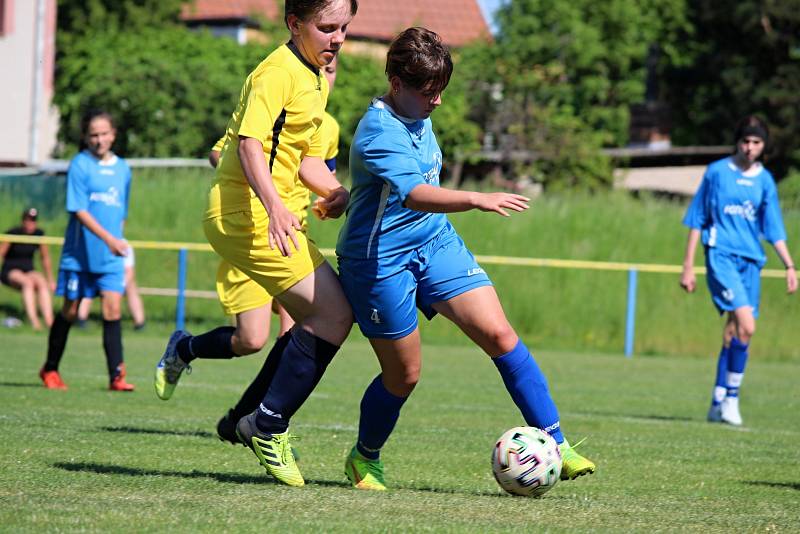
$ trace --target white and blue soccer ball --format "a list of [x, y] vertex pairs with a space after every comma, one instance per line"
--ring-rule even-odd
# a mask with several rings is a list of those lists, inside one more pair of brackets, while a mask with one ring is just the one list
[[555, 440], [543, 430], [533, 427], [515, 427], [505, 432], [497, 441], [494, 448], [492, 460], [493, 473], [500, 487], [511, 494], [532, 497], [541, 496], [555, 486], [560, 477], [562, 466], [561, 452]]

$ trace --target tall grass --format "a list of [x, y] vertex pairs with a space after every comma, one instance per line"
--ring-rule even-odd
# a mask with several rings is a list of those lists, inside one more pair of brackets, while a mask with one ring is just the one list
[[[545, 197], [534, 201], [529, 211], [507, 218], [476, 212], [450, 215], [451, 221], [475, 254], [672, 264], [677, 266], [682, 261], [686, 230], [680, 223], [686, 203], [650, 197], [635, 198], [625, 193], [615, 192], [607, 194]], [[627, 274], [619, 272], [485, 265], [497, 288], [507, 314], [522, 337], [533, 347], [621, 352], [624, 341]], [[719, 343], [722, 323], [710, 301], [701, 277], [697, 294], [687, 295], [679, 288], [677, 275], [640, 273], [637, 306], [635, 352], [641, 355], [660, 353], [694, 355], [715, 354]], [[200, 223], [212, 172], [204, 169], [148, 170], [136, 171], [126, 232], [128, 239], [205, 242]], [[752, 347], [755, 357], [779, 360], [800, 360], [800, 333], [793, 326], [799, 317], [795, 297], [787, 297], [783, 280], [763, 279], [760, 327]], [[24, 205], [36, 202], [42, 211], [42, 224], [51, 236], [62, 233], [67, 219], [63, 212], [63, 178], [0, 179], [0, 228], [15, 224]], [[174, 287], [176, 282], [177, 252], [137, 250], [137, 274], [141, 286]], [[188, 288], [213, 290], [217, 261], [214, 253], [190, 252]], [[189, 298], [187, 313], [192, 328], [202, 328], [225, 320], [216, 302]], [[320, 247], [334, 248], [341, 221], [321, 222], [311, 219], [310, 233]], [[442, 319], [435, 319], [432, 325], [421, 325], [425, 341], [450, 342], [464, 337]], [[146, 304], [151, 321], [169, 322], [174, 316], [174, 301], [161, 297], [147, 297]], [[793, 209], [784, 212], [789, 237], [800, 235], [800, 211]], [[0, 293], [0, 302], [18, 302], [8, 291]], [[770, 249], [768, 267], [781, 267]]]

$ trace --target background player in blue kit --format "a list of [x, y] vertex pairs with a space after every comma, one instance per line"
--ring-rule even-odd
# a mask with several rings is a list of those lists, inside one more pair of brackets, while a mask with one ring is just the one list
[[701, 237], [705, 250], [708, 286], [718, 313], [729, 312], [723, 331], [723, 344], [719, 355], [716, 378], [708, 420], [736, 425], [742, 424], [738, 400], [738, 394], [748, 357], [748, 348], [755, 329], [760, 297], [760, 272], [767, 260], [760, 242], [761, 235], [773, 245], [786, 269], [787, 291], [792, 294], [797, 288], [797, 278], [794, 264], [786, 244], [786, 236], [775, 183], [771, 174], [761, 163], [769, 137], [767, 125], [759, 117], [747, 116], [740, 121], [735, 130], [735, 154], [717, 161], [708, 166], [700, 186], [688, 209], [683, 221], [689, 230], [680, 284], [688, 293], [696, 289], [696, 279], [693, 266], [696, 246]]
[[123, 259], [128, 247], [122, 237], [123, 226], [127, 215], [131, 175], [130, 169], [126, 162], [111, 151], [116, 132], [111, 115], [102, 111], [90, 111], [82, 119], [83, 150], [71, 160], [68, 170], [66, 208], [70, 215], [60, 262], [56, 294], [65, 296], [62, 309], [56, 316], [49, 333], [47, 359], [39, 374], [46, 387], [52, 389], [67, 389], [58, 372], [70, 328], [76, 319], [81, 299], [95, 297], [98, 293], [102, 296], [103, 340], [109, 376], [109, 389], [116, 391], [132, 391], [135, 387], [125, 381], [120, 321], [121, 313], [121, 299], [124, 292], [124, 268]]
[[351, 200], [336, 248], [342, 284], [362, 333], [370, 340], [382, 370], [368, 387], [362, 399], [358, 439], [345, 463], [345, 474], [358, 489], [386, 490], [380, 451], [399, 418], [400, 409], [417, 384], [421, 366], [421, 343], [417, 320], [417, 307], [430, 319], [438, 312], [451, 320], [492, 358], [527, 424], [547, 430], [560, 445], [564, 460], [562, 478], [572, 478], [595, 471], [594, 463], [574, 452], [561, 432], [558, 413], [544, 377], [530, 353], [509, 324], [491, 282], [443, 214], [477, 209], [508, 216], [507, 210], [524, 211], [529, 199], [510, 193], [480, 193], [439, 188], [442, 157], [429, 116], [439, 104], [452, 72], [451, 56], [437, 34], [423, 28], [409, 28], [395, 38], [388, 51], [386, 69], [390, 89], [383, 97], [374, 100], [359, 124], [351, 147], [350, 166], [352, 181]]

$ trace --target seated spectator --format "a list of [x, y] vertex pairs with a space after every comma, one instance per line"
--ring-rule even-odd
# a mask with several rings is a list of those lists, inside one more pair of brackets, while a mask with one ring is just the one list
[[[38, 330], [42, 327], [39, 317], [39, 310], [47, 328], [53, 323], [53, 313], [51, 293], [55, 287], [52, 274], [49, 250], [45, 244], [14, 243], [5, 242], [0, 244], [0, 256], [3, 260], [0, 272], [0, 282], [21, 292], [26, 314], [33, 328]], [[44, 236], [44, 231], [37, 227], [38, 209], [30, 207], [23, 211], [21, 225], [7, 230], [5, 234], [36, 236]], [[33, 260], [36, 250], [40, 251], [43, 274], [35, 270]], [[37, 312], [37, 302], [39, 308]]]

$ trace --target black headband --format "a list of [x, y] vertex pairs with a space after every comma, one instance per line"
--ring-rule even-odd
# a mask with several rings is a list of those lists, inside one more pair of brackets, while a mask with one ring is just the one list
[[746, 137], [750, 136], [757, 137], [766, 142], [768, 138], [768, 135], [765, 129], [759, 126], [749, 125], [742, 129], [740, 137], [738, 141]]

